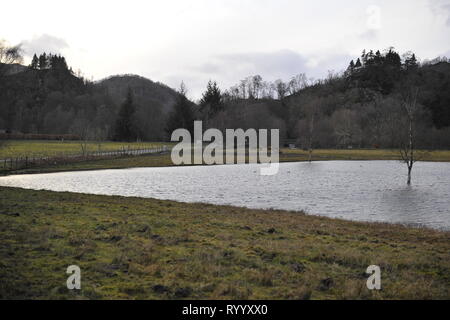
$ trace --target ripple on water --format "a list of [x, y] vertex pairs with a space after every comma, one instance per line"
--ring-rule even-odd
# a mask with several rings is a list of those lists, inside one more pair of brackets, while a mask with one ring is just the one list
[[126, 196], [149, 197], [189, 202], [206, 202], [216, 204], [229, 204], [254, 208], [270, 208], [303, 211], [312, 214], [362, 221], [379, 221], [417, 225], [450, 230], [450, 163], [416, 163], [413, 173], [413, 187], [406, 186], [404, 165], [396, 161], [328, 161], [312, 163], [283, 163], [277, 176], [260, 176], [258, 165], [242, 165], [198, 167], [137, 168], [131, 169], [57, 173], [0, 177], [0, 185], [27, 188]]

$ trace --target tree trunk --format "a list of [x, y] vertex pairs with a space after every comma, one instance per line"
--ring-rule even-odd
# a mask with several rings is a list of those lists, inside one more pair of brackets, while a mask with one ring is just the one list
[[413, 119], [412, 115], [410, 115], [409, 128], [409, 156], [410, 156], [408, 164], [408, 177], [407, 184], [410, 185], [411, 185], [411, 174], [414, 162], [414, 153], [413, 134]]
[[315, 121], [314, 113], [311, 118], [309, 130], [309, 162], [313, 161], [312, 160], [313, 144], [314, 124], [314, 119]]
[[411, 185], [411, 178], [412, 166], [408, 166], [408, 177], [407, 184], [410, 185]]

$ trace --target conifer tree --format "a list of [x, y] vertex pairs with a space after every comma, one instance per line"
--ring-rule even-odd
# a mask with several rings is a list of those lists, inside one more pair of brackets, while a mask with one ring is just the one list
[[408, 71], [412, 70], [416, 70], [418, 67], [418, 65], [416, 57], [414, 53], [411, 54], [413, 55], [409, 55], [405, 60], [405, 69]]
[[114, 139], [118, 141], [134, 141], [137, 137], [137, 133], [135, 127], [135, 123], [134, 119], [135, 113], [135, 108], [132, 93], [129, 87], [127, 94], [126, 100], [122, 105], [119, 111], [118, 117], [116, 122]]
[[40, 70], [44, 70], [48, 68], [48, 59], [46, 53], [44, 53], [40, 55], [39, 58], [38, 66]]
[[355, 69], [355, 65], [354, 60], [351, 60], [351, 61], [348, 68], [347, 69], [347, 74], [352, 75]]
[[35, 70], [38, 69], [39, 62], [38, 58], [36, 54], [34, 54], [30, 65], [30, 68]]
[[222, 94], [216, 82], [210, 80], [207, 85], [207, 89], [203, 94], [202, 98], [200, 102], [200, 108], [201, 112], [209, 118], [215, 115], [215, 114], [223, 109], [223, 101]]
[[190, 102], [186, 96], [186, 89], [183, 82], [180, 87], [179, 94], [175, 105], [172, 111], [169, 116], [166, 126], [166, 131], [169, 138], [174, 130], [183, 128], [188, 130], [193, 135], [194, 121], [194, 115], [192, 107], [192, 102]]

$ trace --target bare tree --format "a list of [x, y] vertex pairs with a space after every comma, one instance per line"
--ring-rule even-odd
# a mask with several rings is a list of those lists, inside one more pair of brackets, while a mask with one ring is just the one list
[[263, 81], [261, 76], [259, 75], [254, 75], [251, 80], [252, 86], [252, 94], [253, 98], [258, 99], [260, 98], [260, 94], [262, 89]]
[[2, 40], [0, 40], [0, 78], [6, 74], [7, 70], [7, 65], [13, 64], [16, 63], [21, 63], [22, 61], [21, 49], [20, 45], [10, 47]]
[[262, 87], [262, 98], [267, 99], [273, 99], [274, 93], [274, 88], [271, 82], [264, 81]]
[[354, 143], [360, 142], [361, 138], [361, 128], [359, 127], [358, 116], [357, 112], [350, 109], [345, 108], [337, 110], [333, 113], [332, 118], [332, 122], [334, 129], [335, 134], [338, 140], [338, 144], [342, 147], [352, 147]]
[[310, 116], [309, 123], [309, 128], [308, 155], [308, 160], [310, 163], [312, 159], [313, 145], [314, 130], [315, 120], [315, 116], [316, 116], [314, 112], [312, 112]]
[[406, 118], [406, 138], [401, 142], [399, 151], [403, 162], [407, 165], [408, 171], [407, 185], [411, 185], [411, 179], [412, 171], [414, 163], [418, 161], [418, 158], [415, 152], [415, 133], [414, 126], [419, 109], [417, 101], [417, 98], [419, 90], [418, 88], [412, 88], [403, 101], [403, 111]]
[[289, 80], [288, 88], [289, 94], [293, 95], [293, 94], [297, 93], [308, 86], [308, 81], [306, 75], [307, 74], [301, 73], [291, 78], [290, 82]]
[[[22, 61], [21, 51], [20, 46], [15, 46], [11, 47], [6, 44], [3, 40], [0, 40], [0, 95], [5, 88], [5, 82], [1, 79], [8, 73], [8, 65], [15, 63], [18, 63]], [[4, 141], [0, 141], [0, 148], [6, 147], [6, 143]], [[9, 127], [8, 123], [11, 123], [7, 119], [6, 123], [7, 127]], [[10, 106], [6, 107], [10, 109]], [[11, 128], [6, 128], [9, 129]]]
[[286, 95], [288, 92], [288, 85], [280, 79], [277, 79], [274, 84], [274, 88], [277, 93], [278, 99], [280, 100], [284, 99]]
[[312, 160], [312, 156], [314, 144], [315, 133], [316, 121], [320, 118], [321, 100], [320, 98], [311, 100], [305, 105], [304, 110], [306, 118], [308, 129], [307, 133], [308, 137], [307, 136], [308, 150], [308, 161], [311, 162]]
[[80, 144], [80, 148], [81, 154], [83, 157], [87, 157], [88, 153], [88, 149], [89, 141], [94, 139], [93, 138], [94, 134], [92, 128], [91, 130], [90, 124], [88, 120], [83, 118], [79, 118], [81, 119], [75, 119], [75, 120], [71, 127], [70, 131], [74, 134], [78, 135], [80, 138], [79, 142]]

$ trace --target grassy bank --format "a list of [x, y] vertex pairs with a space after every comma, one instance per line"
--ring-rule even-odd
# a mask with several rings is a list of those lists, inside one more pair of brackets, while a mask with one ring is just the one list
[[[200, 204], [189, 204], [149, 199], [114, 197], [26, 190], [0, 187], [0, 298], [9, 298], [168, 299], [326, 299], [330, 298], [395, 299], [450, 298], [450, 234], [433, 230], [408, 228], [395, 225], [350, 222], [281, 211], [266, 211]], [[70, 292], [66, 288], [66, 267], [74, 264], [80, 266], [82, 271], [82, 291]], [[382, 272], [382, 291], [369, 291], [366, 287], [366, 268], [371, 264], [380, 265]]]
[[[63, 154], [82, 154], [81, 141], [54, 141], [32, 140], [6, 140], [0, 149], [0, 159], [22, 157], [48, 157], [57, 156]], [[318, 149], [313, 151], [313, 160], [395, 160], [399, 159], [399, 151], [392, 149]], [[164, 142], [118, 142], [104, 141], [100, 142], [96, 141], [91, 141], [86, 143], [86, 148], [88, 152], [107, 151], [115, 151], [129, 148], [133, 149], [142, 148], [142, 149], [149, 148], [174, 145], [174, 143]], [[292, 149], [282, 148], [280, 156], [282, 161], [303, 161], [308, 160], [308, 152], [300, 149]], [[437, 151], [419, 151], [423, 156], [423, 160], [430, 161], [450, 161], [450, 150], [439, 150]]]
[[[313, 151], [313, 160], [401, 160], [399, 150], [392, 149], [319, 149]], [[435, 161], [450, 162], [450, 150], [432, 150], [428, 151], [424, 150], [417, 150], [416, 152], [422, 161]], [[280, 156], [283, 161], [289, 161], [290, 158], [293, 161], [304, 161], [308, 160], [308, 152], [306, 151], [295, 149], [292, 150], [288, 149], [282, 149], [282, 153]]]
[[40, 140], [3, 140], [4, 145], [0, 149], [0, 159], [23, 157], [48, 157], [59, 156], [65, 154], [79, 154], [83, 153], [82, 146], [87, 148], [85, 151], [92, 152], [101, 152], [122, 150], [122, 148], [141, 149], [159, 147], [163, 145], [169, 145], [169, 143], [155, 142], [126, 142], [96, 141], [80, 142], [82, 141], [62, 141]]
[[[98, 160], [71, 163], [45, 167], [35, 167], [13, 171], [5, 171], [0, 167], [0, 174], [10, 174], [33, 173], [86, 170], [117, 169], [139, 167], [150, 167], [173, 166], [170, 156], [170, 152], [165, 154], [158, 154], [142, 156], [133, 156], [114, 159]], [[312, 161], [341, 160], [401, 160], [397, 150], [347, 150], [325, 149], [315, 150], [312, 157]], [[308, 151], [296, 150], [282, 149], [280, 155], [280, 162], [285, 162], [308, 161]], [[427, 161], [442, 161], [446, 162], [450, 161], [450, 151], [430, 151], [425, 153], [421, 152], [424, 156], [422, 160]]]

